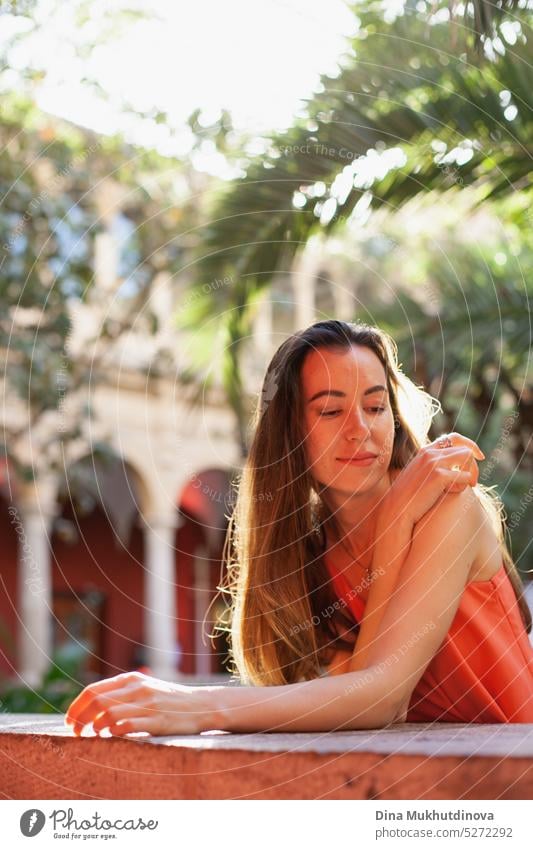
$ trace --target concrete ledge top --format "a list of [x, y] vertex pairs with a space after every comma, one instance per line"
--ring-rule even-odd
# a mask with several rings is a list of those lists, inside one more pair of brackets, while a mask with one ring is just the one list
[[64, 725], [64, 715], [4, 714], [0, 716], [0, 799], [446, 799], [533, 799], [533, 724], [470, 725], [442, 723], [396, 725], [377, 730], [300, 733], [234, 733], [211, 731], [196, 735], [153, 737], [145, 734], [123, 737], [99, 736], [87, 729], [79, 739]]
[[[376, 730], [299, 733], [260, 733], [238, 734], [219, 731], [211, 731], [196, 735], [182, 735], [159, 737], [138, 734], [123, 738], [115, 738], [116, 743], [148, 743], [152, 745], [204, 751], [237, 750], [252, 752], [336, 754], [362, 752], [386, 755], [390, 754], [441, 757], [481, 757], [533, 758], [533, 724], [469, 724], [435, 723], [408, 723]], [[73, 732], [65, 726], [63, 714], [48, 715], [36, 714], [3, 714], [0, 718], [0, 734], [9, 734], [74, 738]], [[85, 731], [81, 740], [98, 737], [94, 733]], [[110, 739], [102, 736], [99, 740]]]

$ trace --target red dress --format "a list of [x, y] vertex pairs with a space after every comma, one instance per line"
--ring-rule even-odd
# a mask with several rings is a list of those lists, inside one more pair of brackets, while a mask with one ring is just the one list
[[[497, 573], [488, 581], [470, 582], [463, 592], [459, 606], [448, 633], [413, 691], [407, 715], [407, 722], [426, 722], [434, 720], [466, 723], [533, 723], [533, 648], [530, 644], [513, 588], [502, 563]], [[344, 574], [327, 565], [339, 598], [344, 598], [355, 619], [360, 623], [366, 603], [360, 596], [355, 594]]]

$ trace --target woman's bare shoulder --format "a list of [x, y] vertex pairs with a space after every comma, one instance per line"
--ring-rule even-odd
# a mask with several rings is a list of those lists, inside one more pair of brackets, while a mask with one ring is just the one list
[[435, 533], [441, 531], [450, 541], [456, 531], [467, 532], [469, 539], [469, 567], [467, 583], [489, 581], [501, 567], [502, 561], [501, 547], [491, 520], [480, 498], [470, 486], [461, 492], [444, 494], [414, 527], [413, 534]]
[[479, 498], [471, 487], [466, 487], [463, 491], [455, 493], [444, 493], [433, 506], [415, 525], [413, 531], [413, 540], [418, 539], [422, 542], [426, 538], [430, 545], [441, 544], [437, 540], [453, 549], [460, 540], [464, 548], [465, 564], [469, 570], [469, 581], [471, 572], [485, 551], [489, 526], [487, 514]]
[[501, 568], [503, 560], [502, 548], [493, 523], [494, 519], [489, 515], [480, 498], [476, 497], [479, 523], [478, 530], [479, 543], [477, 555], [469, 573], [469, 582], [485, 582], [491, 580]]

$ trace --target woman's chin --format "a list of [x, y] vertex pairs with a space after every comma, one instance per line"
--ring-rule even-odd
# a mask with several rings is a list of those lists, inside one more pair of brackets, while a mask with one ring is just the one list
[[378, 486], [382, 478], [375, 475], [369, 476], [365, 476], [356, 473], [349, 475], [337, 476], [328, 486], [328, 490], [344, 495], [356, 494], [369, 491]]

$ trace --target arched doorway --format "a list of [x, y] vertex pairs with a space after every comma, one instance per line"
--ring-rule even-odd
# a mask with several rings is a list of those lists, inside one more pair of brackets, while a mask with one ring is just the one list
[[54, 648], [69, 646], [83, 656], [80, 666], [80, 676], [89, 680], [130, 670], [139, 665], [139, 648], [143, 643], [143, 535], [139, 519], [142, 494], [142, 482], [133, 468], [121, 458], [109, 451], [83, 457], [67, 469], [59, 487], [58, 500], [58, 515], [54, 521], [52, 538], [53, 576]]

